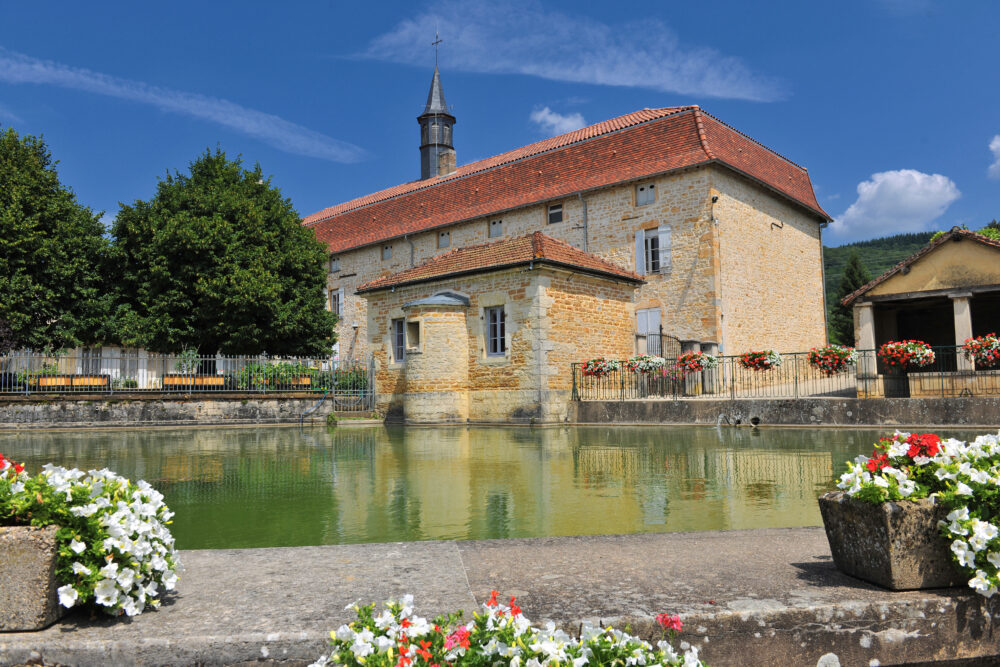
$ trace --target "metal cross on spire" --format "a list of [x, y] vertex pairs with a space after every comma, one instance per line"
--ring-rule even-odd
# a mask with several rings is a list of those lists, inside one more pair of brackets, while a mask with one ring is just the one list
[[441, 40], [437, 31], [436, 31], [435, 35], [435, 39], [432, 43], [435, 49], [435, 67], [438, 68], [438, 45], [444, 40]]

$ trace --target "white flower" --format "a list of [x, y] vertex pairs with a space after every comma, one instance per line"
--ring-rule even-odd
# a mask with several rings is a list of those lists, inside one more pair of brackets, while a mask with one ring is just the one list
[[955, 554], [959, 561], [959, 564], [965, 567], [973, 567], [975, 564], [975, 552], [969, 549], [969, 545], [965, 542], [961, 540], [955, 540], [951, 546], [951, 551]]
[[954, 510], [947, 515], [947, 520], [952, 522], [959, 521], [965, 521], [969, 519], [969, 512], [968, 507], [964, 507]]
[[384, 636], [379, 636], [375, 638], [375, 642], [377, 649], [380, 654], [385, 652], [394, 645], [394, 641], [389, 638]]
[[342, 641], [353, 641], [355, 634], [353, 630], [346, 624], [342, 624], [335, 632], [335, 638]]
[[57, 589], [58, 594], [61, 605], [67, 608], [73, 607], [78, 597], [78, 593], [72, 585], [65, 585]]
[[974, 589], [981, 595], [988, 598], [992, 597], [997, 591], [996, 587], [990, 582], [985, 572], [981, 570], [977, 570], [975, 575], [969, 582], [969, 587]]
[[70, 543], [69, 547], [74, 553], [79, 554], [86, 550], [86, 544], [75, 539], [73, 539]]
[[119, 595], [117, 584], [113, 579], [103, 579], [95, 586], [96, 604], [112, 607], [117, 603]]
[[162, 584], [166, 590], [173, 590], [175, 585], [178, 578], [174, 572], [168, 570], [163, 574], [162, 579]]
[[357, 658], [363, 658], [373, 653], [374, 649], [372, 644], [366, 642], [355, 641], [355, 643], [349, 648]]
[[91, 569], [78, 562], [74, 562], [72, 565], [72, 569], [74, 574], [78, 574], [91, 575]]
[[117, 577], [118, 565], [115, 561], [111, 561], [104, 567], [99, 570], [98, 573], [101, 576], [109, 579], [113, 579]]
[[888, 480], [881, 476], [875, 476], [872, 481], [877, 486], [884, 488], [888, 488], [889, 484]]
[[973, 495], [973, 490], [969, 486], [962, 482], [958, 480], [956, 488], [956, 493], [960, 495], [966, 495], [970, 496]]

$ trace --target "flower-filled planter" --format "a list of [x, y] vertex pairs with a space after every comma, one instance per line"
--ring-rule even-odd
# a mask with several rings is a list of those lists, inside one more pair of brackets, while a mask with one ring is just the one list
[[889, 368], [897, 367], [903, 369], [914, 367], [925, 367], [935, 362], [935, 355], [930, 345], [922, 341], [912, 340], [890, 341], [879, 347], [877, 354], [878, 358]]
[[673, 647], [674, 634], [683, 628], [678, 615], [658, 614], [655, 619], [664, 637], [655, 645], [611, 627], [596, 627], [584, 622], [579, 637], [572, 637], [549, 622], [543, 629], [533, 626], [511, 596], [509, 606], [499, 602], [497, 591], [492, 591], [489, 599], [471, 621], [463, 623], [461, 614], [440, 616], [430, 621], [414, 614], [413, 597], [407, 594], [399, 601], [390, 601], [377, 613], [374, 605], [346, 607], [356, 609], [358, 619], [331, 632], [330, 651], [309, 667], [331, 665], [355, 667], [482, 666], [502, 667], [556, 665], [570, 666], [657, 665], [664, 667], [703, 667], [696, 648], [687, 646], [680, 652]]
[[167, 374], [162, 379], [162, 384], [163, 388], [206, 388], [211, 387], [222, 388], [225, 383], [225, 378], [221, 375], [198, 375], [176, 374]]
[[[897, 433], [878, 442], [871, 457], [861, 456], [851, 463], [837, 485], [845, 493], [826, 496], [819, 502], [835, 562], [844, 572], [892, 588], [938, 587], [963, 582], [987, 598], [995, 594], [1000, 586], [1000, 528], [1000, 506], [996, 493], [1000, 480], [1000, 438], [995, 435], [980, 436], [968, 443], [952, 439], [943, 441], [934, 434]], [[952, 564], [948, 567], [943, 560], [946, 553]]]
[[663, 357], [646, 355], [638, 355], [632, 357], [625, 362], [626, 370], [636, 374], [645, 375], [657, 373], [662, 373], [667, 364], [667, 360]]
[[964, 353], [968, 359], [974, 361], [977, 368], [993, 368], [1000, 364], [1000, 338], [994, 333], [973, 338], [969, 338], [964, 341], [962, 348]]
[[762, 351], [751, 351], [743, 354], [739, 357], [738, 362], [742, 368], [758, 371], [766, 371], [781, 365], [782, 361], [781, 355], [771, 350], [766, 350]]
[[856, 364], [857, 354], [855, 349], [851, 347], [831, 344], [816, 348], [812, 348], [808, 354], [808, 363], [828, 377], [845, 371], [851, 366]]
[[607, 359], [603, 357], [598, 357], [585, 361], [582, 366], [582, 372], [583, 376], [591, 376], [597, 378], [601, 378], [609, 373], [620, 370], [620, 363], [616, 360]]
[[29, 526], [54, 529], [56, 557], [53, 585], [60, 604], [66, 608], [88, 604], [111, 615], [137, 615], [146, 608], [159, 606], [161, 590], [173, 590], [181, 566], [168, 525], [173, 514], [163, 502], [163, 496], [144, 481], [134, 483], [106, 469], [85, 471], [46, 464], [38, 475], [30, 476], [21, 465], [13, 463], [0, 454], [0, 526]]
[[718, 358], [699, 351], [689, 351], [678, 356], [676, 362], [676, 367], [681, 373], [685, 375], [711, 369], [718, 366]]

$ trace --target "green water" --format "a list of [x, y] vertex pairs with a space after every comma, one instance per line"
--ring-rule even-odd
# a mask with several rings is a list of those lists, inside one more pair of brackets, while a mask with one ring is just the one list
[[821, 525], [815, 497], [832, 488], [846, 460], [869, 451], [881, 432], [857, 430], [607, 427], [509, 428], [390, 428], [380, 427], [138, 430], [0, 434], [0, 453], [27, 463], [33, 474], [46, 462], [85, 469], [106, 467], [133, 479], [145, 479], [159, 488], [176, 514], [173, 529], [180, 549], [282, 546], [440, 539], [469, 539], [730, 529]]

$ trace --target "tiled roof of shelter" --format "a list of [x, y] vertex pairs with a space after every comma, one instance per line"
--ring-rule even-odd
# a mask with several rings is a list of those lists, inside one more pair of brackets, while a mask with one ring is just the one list
[[831, 220], [817, 202], [807, 170], [767, 148], [695, 106], [641, 110], [459, 167], [451, 174], [402, 184], [319, 211], [303, 220], [334, 253], [465, 220], [482, 217], [623, 182], [713, 162], [721, 163], [759, 182], [808, 209], [822, 220]]
[[1000, 242], [966, 229], [955, 227], [874, 279], [845, 297], [840, 301], [844, 306], [849, 305], [858, 298], [872, 289], [890, 278], [948, 241], [953, 240], [971, 239], [984, 245], [1000, 249]]
[[539, 232], [531, 234], [452, 250], [437, 256], [417, 266], [398, 273], [372, 280], [358, 287], [357, 292], [362, 293], [452, 276], [513, 267], [533, 263], [560, 266], [608, 277], [638, 283], [644, 282], [640, 276], [566, 243]]

